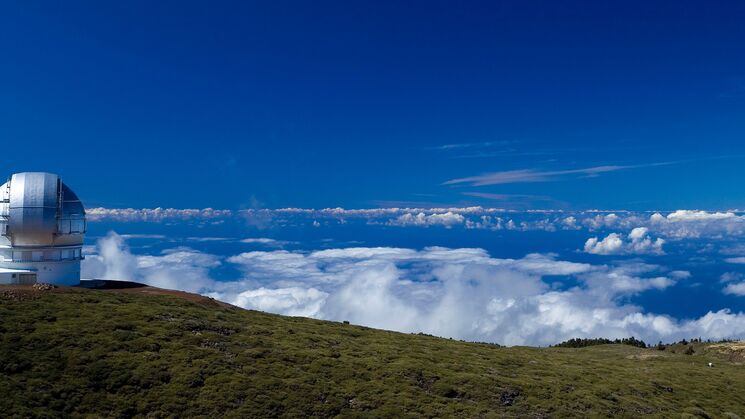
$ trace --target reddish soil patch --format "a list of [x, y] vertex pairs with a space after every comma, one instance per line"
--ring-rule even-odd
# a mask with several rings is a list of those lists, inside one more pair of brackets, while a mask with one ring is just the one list
[[202, 303], [213, 303], [228, 307], [232, 307], [231, 305], [217, 301], [211, 298], [196, 294], [181, 291], [164, 289], [153, 287], [135, 282], [123, 281], [95, 280], [86, 281], [84, 279], [80, 287], [112, 292], [133, 293], [147, 295], [166, 295], [175, 296], [190, 301]]
[[196, 294], [189, 293], [181, 291], [163, 289], [147, 286], [141, 286], [143, 287], [131, 288], [122, 288], [102, 289], [105, 291], [112, 292], [131, 293], [149, 295], [169, 295], [178, 297], [195, 302], [216, 302], [221, 304], [225, 304], [211, 298]]
[[80, 287], [55, 286], [51, 289], [47, 290], [40, 290], [31, 285], [0, 285], [0, 298], [13, 299], [32, 297], [34, 294], [44, 292], [57, 292], [72, 288], [79, 289], [91, 289], [110, 292], [132, 293], [146, 295], [166, 295], [178, 297], [192, 302], [217, 304], [226, 307], [234, 307], [234, 306], [200, 295], [181, 291], [164, 289], [153, 287], [139, 283], [124, 281], [92, 280], [83, 280]]

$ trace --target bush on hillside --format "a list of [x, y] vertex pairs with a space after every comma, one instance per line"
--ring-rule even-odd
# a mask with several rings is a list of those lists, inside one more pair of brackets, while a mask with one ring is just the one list
[[596, 338], [592, 339], [584, 338], [573, 338], [555, 345], [555, 347], [576, 348], [580, 348], [599, 345], [614, 344], [622, 344], [646, 349], [647, 345], [644, 341], [631, 337], [629, 338], [617, 339], [613, 340], [604, 338]]

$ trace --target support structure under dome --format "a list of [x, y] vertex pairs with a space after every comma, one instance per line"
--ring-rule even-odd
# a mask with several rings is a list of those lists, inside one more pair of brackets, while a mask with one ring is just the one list
[[0, 284], [26, 284], [39, 282], [66, 285], [76, 285], [80, 283], [80, 263], [83, 258], [82, 253], [83, 240], [86, 229], [85, 211], [81, 202], [74, 192], [54, 174], [37, 172], [13, 174], [8, 182], [0, 187]]

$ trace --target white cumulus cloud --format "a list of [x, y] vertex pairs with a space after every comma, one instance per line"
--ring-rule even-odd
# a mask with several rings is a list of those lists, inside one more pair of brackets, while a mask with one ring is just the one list
[[740, 282], [736, 283], [732, 283], [727, 285], [723, 290], [724, 294], [728, 294], [740, 296], [745, 296], [745, 282]]
[[245, 308], [277, 313], [278, 312], [293, 316], [303, 316], [308, 317], [318, 312], [328, 296], [328, 294], [315, 288], [309, 288], [293, 287], [277, 289], [262, 288], [244, 291], [238, 294], [233, 301], [234, 304]]
[[[96, 248], [84, 261], [83, 270], [86, 277], [134, 280], [157, 286], [201, 293], [238, 306], [284, 314], [340, 321], [405, 332], [423, 332], [441, 336], [514, 345], [548, 345], [574, 337], [602, 337], [615, 338], [635, 336], [650, 342], [677, 340], [694, 336], [706, 338], [745, 337], [745, 314], [722, 310], [708, 313], [698, 319], [680, 320], [629, 304], [629, 297], [644, 292], [663, 292], [688, 275], [680, 271], [669, 271], [660, 266], [631, 261], [618, 265], [597, 265], [561, 260], [551, 254], [531, 254], [519, 259], [493, 258], [484, 249], [431, 247], [420, 249], [381, 247], [336, 248], [309, 252], [280, 250], [245, 252], [226, 259], [187, 248], [176, 248], [154, 255], [133, 255], [120, 236], [112, 233], [99, 241]], [[243, 273], [240, 279], [229, 281], [211, 280], [210, 271], [226, 263], [235, 264]], [[556, 286], [557, 276], [572, 279], [563, 286]], [[634, 236], [639, 239], [647, 236], [638, 231]]]
[[94, 222], [105, 220], [123, 222], [161, 222], [165, 220], [213, 219], [230, 217], [234, 215], [233, 211], [229, 210], [219, 210], [210, 208], [198, 209], [155, 208], [134, 209], [132, 208], [90, 208], [86, 210], [86, 215], [89, 220]]
[[133, 255], [130, 251], [122, 237], [112, 232], [98, 241], [95, 253], [86, 255], [81, 268], [81, 278], [93, 279], [122, 280], [139, 282], [162, 288], [182, 290], [192, 292], [203, 292], [212, 287], [213, 283], [209, 276], [209, 270], [222, 264], [217, 256], [197, 251], [187, 248], [178, 248], [167, 250], [158, 255]]
[[738, 215], [733, 212], [710, 212], [695, 210], [677, 210], [665, 216], [659, 213], [652, 214], [649, 219], [648, 227], [656, 233], [672, 239], [720, 238], [729, 237], [738, 237], [745, 234], [745, 217]]
[[421, 226], [425, 227], [430, 226], [442, 226], [449, 228], [455, 225], [459, 225], [464, 223], [465, 219], [463, 215], [449, 211], [445, 213], [436, 213], [427, 215], [423, 211], [416, 214], [409, 213], [403, 214], [394, 219], [389, 221], [388, 225], [403, 226]]
[[648, 236], [648, 228], [644, 227], [636, 227], [627, 236], [628, 241], [618, 233], [612, 233], [600, 240], [596, 237], [591, 238], [586, 241], [584, 247], [585, 252], [593, 254], [604, 255], [633, 254], [663, 254], [663, 246], [666, 240], [659, 238], [653, 239]]

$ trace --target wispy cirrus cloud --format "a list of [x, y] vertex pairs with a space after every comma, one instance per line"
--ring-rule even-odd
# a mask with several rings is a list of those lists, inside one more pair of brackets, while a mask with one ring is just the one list
[[737, 80], [732, 80], [730, 84], [727, 89], [719, 94], [719, 98], [734, 99], [739, 99], [745, 97], [745, 79], [735, 79]]
[[559, 180], [576, 175], [585, 176], [596, 176], [600, 174], [639, 167], [641, 166], [606, 165], [587, 168], [563, 170], [555, 170], [549, 171], [533, 169], [525, 169], [495, 172], [488, 173], [476, 176], [452, 179], [443, 183], [444, 185], [469, 184], [472, 186], [480, 186], [501, 184], [546, 182]]
[[501, 141], [485, 141], [479, 142], [461, 143], [457, 143], [445, 144], [427, 148], [429, 149], [439, 151], [449, 151], [453, 150], [474, 149], [484, 148], [499, 147], [508, 145], [514, 143], [514, 141], [500, 140]]
[[545, 170], [532, 168], [484, 173], [484, 174], [448, 180], [443, 185], [467, 184], [471, 186], [481, 186], [503, 184], [524, 183], [547, 182], [577, 178], [594, 177], [607, 173], [625, 170], [655, 167], [712, 160], [731, 159], [742, 159], [744, 155], [719, 155], [692, 159], [652, 163], [631, 165], [604, 165], [575, 169]]
[[531, 208], [538, 204], [547, 205], [554, 207], [559, 207], [566, 206], [565, 202], [560, 202], [549, 196], [524, 194], [503, 194], [480, 192], [463, 192], [463, 195], [495, 202], [501, 206], [507, 208], [511, 208], [515, 209], [520, 208]]
[[519, 194], [497, 194], [493, 193], [471, 192], [464, 192], [463, 195], [497, 201], [531, 200], [536, 201], [553, 201], [553, 198], [546, 196], [539, 195]]

